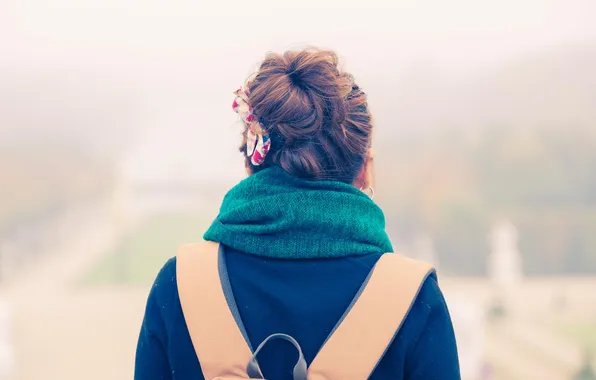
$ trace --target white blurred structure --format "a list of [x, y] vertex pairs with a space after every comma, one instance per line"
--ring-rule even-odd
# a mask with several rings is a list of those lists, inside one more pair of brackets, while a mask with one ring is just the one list
[[507, 221], [501, 221], [494, 226], [490, 235], [491, 253], [488, 262], [489, 266], [488, 270], [490, 278], [496, 291], [505, 296], [510, 295], [520, 283], [523, 278], [523, 267], [522, 258], [517, 247], [518, 233], [514, 225]]
[[15, 262], [17, 257], [14, 253], [15, 249], [14, 247], [14, 243], [8, 239], [4, 237], [0, 237], [0, 284], [6, 281], [12, 274], [16, 265], [15, 266]]
[[483, 312], [481, 306], [466, 298], [465, 294], [457, 293], [450, 293], [446, 292], [445, 295], [455, 332], [460, 362], [460, 366], [461, 376], [463, 380], [481, 380], [482, 373], [485, 362], [485, 325]]
[[[233, 99], [232, 94], [229, 90], [221, 101], [205, 100], [192, 95], [175, 93], [162, 99], [159, 105], [155, 106], [144, 122], [151, 126], [132, 147], [122, 161], [120, 167], [119, 201], [128, 208], [128, 213], [141, 217], [147, 214], [163, 212], [195, 212], [209, 206], [214, 196], [220, 197], [246, 175], [243, 158], [237, 148], [241, 140], [242, 127], [230, 106]], [[211, 111], [220, 107], [226, 111], [221, 117]], [[219, 205], [219, 200], [212, 203]]]
[[[223, 196], [227, 190], [243, 177], [244, 169], [242, 159], [237, 151], [231, 151], [235, 154], [231, 158], [229, 152], [225, 155], [210, 145], [208, 140], [203, 136], [190, 133], [173, 135], [166, 129], [156, 130], [154, 134], [130, 154], [121, 167], [118, 200], [131, 216], [142, 217], [148, 214], [163, 212], [196, 212], [205, 208], [213, 196]], [[175, 153], [164, 155], [164, 146]], [[221, 161], [227, 164], [231, 161], [237, 165], [222, 165]], [[229, 141], [239, 140], [235, 137]]]
[[0, 380], [9, 380], [15, 378], [16, 366], [16, 362], [12, 337], [12, 320], [11, 311], [8, 304], [0, 299]]
[[432, 238], [426, 234], [422, 234], [417, 236], [416, 240], [414, 241], [413, 250], [416, 259], [426, 262], [434, 266], [438, 271], [439, 267], [439, 259], [437, 254], [434, 248], [434, 244]]
[[[455, 331], [460, 362], [460, 367], [461, 375], [463, 380], [481, 380], [483, 368], [485, 363], [485, 320], [482, 306], [478, 303], [468, 298], [465, 293], [445, 291], [444, 293]], [[435, 249], [432, 238], [427, 234], [419, 234], [414, 241], [412, 245], [412, 252], [414, 257], [419, 260], [429, 263], [438, 269], [439, 265], [439, 259]]]

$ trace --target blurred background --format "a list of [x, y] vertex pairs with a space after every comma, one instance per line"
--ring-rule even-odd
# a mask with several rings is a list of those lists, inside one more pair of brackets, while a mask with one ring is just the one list
[[435, 263], [455, 323], [464, 379], [596, 379], [590, 363], [596, 350], [596, 22], [596, 4], [593, 0], [409, 1], [303, 1], [286, 4], [282, 1], [225, 2], [130, 0], [0, 0], [0, 379], [132, 379], [135, 345], [149, 288], [159, 268], [181, 243], [198, 240], [215, 215], [223, 193], [244, 176], [243, 158], [237, 151], [241, 129], [231, 108], [232, 93], [257, 66], [266, 53], [311, 45], [335, 49], [368, 95], [376, 121], [377, 200], [386, 213], [388, 231], [400, 252]]

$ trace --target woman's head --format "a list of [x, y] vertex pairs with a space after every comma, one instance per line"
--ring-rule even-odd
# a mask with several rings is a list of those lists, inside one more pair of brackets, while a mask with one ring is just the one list
[[339, 68], [337, 55], [330, 51], [308, 49], [300, 51], [289, 51], [282, 54], [268, 54], [259, 69], [245, 84], [245, 98], [264, 133], [270, 140], [270, 145], [263, 162], [257, 165], [249, 156], [253, 149], [247, 150], [247, 144], [253, 144], [251, 130], [247, 122], [241, 147], [247, 158], [247, 165], [252, 172], [274, 165], [282, 167], [285, 171], [301, 178], [333, 180], [369, 187], [370, 183], [366, 178], [372, 134], [372, 118], [368, 108], [366, 94], [356, 85], [352, 76]]

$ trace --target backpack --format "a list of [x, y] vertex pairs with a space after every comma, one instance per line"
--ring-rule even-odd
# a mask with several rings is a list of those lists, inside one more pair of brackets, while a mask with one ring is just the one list
[[425, 280], [434, 270], [430, 265], [392, 253], [381, 256], [344, 315], [325, 342], [313, 361], [308, 367], [298, 343], [293, 337], [283, 334], [273, 334], [263, 341], [253, 353], [249, 345], [246, 333], [234, 302], [230, 302], [231, 290], [223, 256], [223, 250], [217, 242], [204, 242], [182, 246], [177, 256], [177, 285], [183, 313], [194, 348], [206, 380], [264, 379], [256, 359], [257, 354], [268, 341], [275, 339], [285, 339], [296, 347], [299, 357], [293, 372], [294, 380], [325, 380], [368, 379], [392, 342]]

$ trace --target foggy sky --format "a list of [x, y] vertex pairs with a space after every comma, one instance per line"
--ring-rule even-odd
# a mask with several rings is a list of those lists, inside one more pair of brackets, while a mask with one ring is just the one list
[[[117, 155], [122, 144], [134, 157], [125, 162], [136, 162], [137, 170], [169, 172], [173, 166], [192, 169], [195, 163], [219, 157], [222, 165], [211, 166], [209, 173], [229, 172], [237, 163], [238, 124], [230, 108], [231, 94], [254, 69], [267, 51], [314, 45], [336, 50], [364, 88], [370, 88], [372, 106], [382, 111], [377, 118], [385, 128], [392, 128], [392, 101], [399, 102], [402, 123], [421, 114], [435, 115], [430, 123], [448, 116], [456, 118], [462, 114], [452, 112], [449, 105], [426, 112], [424, 107], [439, 95], [450, 97], [461, 85], [451, 77], [467, 81], [467, 97], [474, 99], [487, 74], [499, 70], [501, 65], [559, 47], [596, 42], [596, 3], [592, 0], [508, 0], [485, 2], [471, 0], [395, 1], [349, 1], [302, 1], [292, 5], [280, 5], [278, 1], [226, 1], [68, 0], [2, 0], [0, 6], [0, 137], [18, 133], [45, 139], [60, 136], [92, 144], [105, 156]], [[403, 75], [410, 79], [406, 94], [391, 89], [403, 83]], [[565, 115], [578, 111], [566, 102]], [[501, 93], [517, 89], [513, 86], [500, 89]], [[487, 108], [476, 111], [481, 119]], [[426, 81], [416, 81], [416, 71]], [[493, 99], [489, 96], [482, 101], [488, 105]], [[435, 73], [436, 83], [428, 75]], [[425, 83], [432, 86], [425, 92]]]
[[5, 0], [0, 3], [0, 61], [3, 65], [44, 66], [83, 65], [104, 70], [140, 75], [148, 72], [169, 75], [164, 66], [175, 65], [176, 69], [195, 70], [199, 67], [218, 68], [225, 62], [226, 68], [246, 71], [248, 62], [257, 62], [266, 50], [283, 49], [294, 45], [313, 44], [337, 49], [355, 68], [385, 61], [406, 65], [422, 60], [432, 60], [456, 69], [489, 63], [546, 46], [596, 38], [596, 23], [592, 23], [596, 10], [596, 2], [589, 0], [505, 0], [497, 2], [482, 2], [470, 0], [396, 1], [356, 1], [302, 1], [294, 6], [280, 6], [278, 1], [227, 2], [116, 0]]

